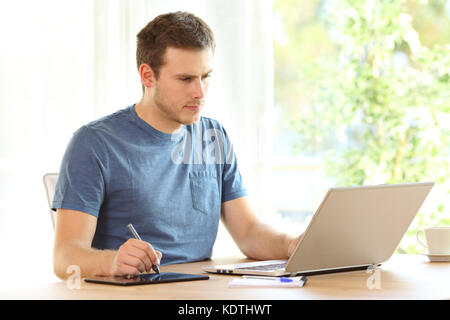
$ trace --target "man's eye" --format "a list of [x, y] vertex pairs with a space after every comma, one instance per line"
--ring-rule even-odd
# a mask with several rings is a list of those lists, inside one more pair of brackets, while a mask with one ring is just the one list
[[[189, 82], [193, 80], [195, 78], [191, 77], [183, 77], [179, 78], [181, 81], [185, 82]], [[211, 77], [210, 76], [209, 74], [207, 75], [206, 75], [201, 78], [202, 80], [202, 81], [207, 79]]]

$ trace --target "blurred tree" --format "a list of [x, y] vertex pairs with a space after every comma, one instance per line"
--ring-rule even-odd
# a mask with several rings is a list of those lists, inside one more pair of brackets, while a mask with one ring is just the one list
[[[298, 151], [324, 155], [328, 175], [336, 180], [337, 185], [355, 185], [425, 181], [434, 181], [441, 185], [448, 184], [450, 175], [450, 47], [448, 43], [450, 28], [449, 20], [450, 4], [445, 17], [445, 1], [434, 1], [428, 4], [423, 1], [389, 0], [330, 0], [322, 3], [317, 8], [322, 15], [322, 23], [318, 22], [304, 39], [319, 52], [318, 57], [303, 58], [290, 68], [275, 70], [277, 86], [297, 77], [297, 83], [286, 86], [286, 90], [295, 88], [286, 101], [280, 98], [279, 106], [285, 103], [293, 117], [292, 126], [299, 135]], [[425, 217], [421, 212], [407, 235], [411, 236], [419, 228], [425, 225], [450, 225], [449, 209], [440, 203], [435, 210]], [[276, 60], [283, 64], [302, 56], [302, 46], [290, 48], [290, 52], [281, 57], [282, 43], [277, 43], [275, 52]], [[414, 242], [399, 247], [398, 251], [411, 253], [419, 251]], [[409, 11], [424, 19], [415, 23]], [[440, 18], [432, 19], [432, 23], [424, 24], [425, 17], [429, 20], [432, 14]], [[415, 29], [415, 24], [424, 30], [421, 37]], [[284, 92], [275, 87], [276, 99]], [[295, 98], [302, 101], [292, 104], [299, 89], [302, 93]], [[295, 34], [288, 23], [285, 32]], [[321, 47], [317, 43], [323, 39], [328, 44]], [[315, 38], [320, 32], [328, 35]], [[285, 0], [285, 6], [294, 2]], [[439, 32], [443, 25], [448, 27]]]

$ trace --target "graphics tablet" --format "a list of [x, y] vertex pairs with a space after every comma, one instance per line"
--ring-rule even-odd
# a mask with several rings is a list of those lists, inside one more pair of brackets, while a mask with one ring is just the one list
[[88, 278], [83, 279], [86, 282], [116, 285], [125, 286], [140, 285], [173, 282], [187, 281], [200, 280], [208, 280], [209, 276], [205, 275], [185, 274], [181, 273], [163, 272], [164, 273], [157, 274], [153, 273], [149, 274], [141, 274], [135, 277], [130, 278], [119, 276]]

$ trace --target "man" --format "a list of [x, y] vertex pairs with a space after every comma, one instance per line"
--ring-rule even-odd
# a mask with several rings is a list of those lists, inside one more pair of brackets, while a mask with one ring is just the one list
[[[159, 16], [149, 23], [137, 36], [137, 64], [144, 92], [141, 100], [136, 104], [81, 127], [71, 139], [62, 162], [53, 204], [57, 212], [54, 248], [54, 272], [59, 277], [65, 279], [67, 266], [79, 265], [82, 276], [109, 275], [133, 275], [150, 271], [153, 265], [188, 262], [206, 259], [211, 256], [220, 218], [243, 253], [253, 259], [271, 259], [288, 258], [300, 238], [293, 238], [277, 232], [257, 219], [248, 202], [231, 143], [225, 131], [217, 121], [200, 116], [208, 90], [209, 78], [211, 74], [215, 43], [211, 30], [201, 19], [189, 13], [177, 12]], [[143, 240], [132, 239], [126, 226], [132, 224]]]

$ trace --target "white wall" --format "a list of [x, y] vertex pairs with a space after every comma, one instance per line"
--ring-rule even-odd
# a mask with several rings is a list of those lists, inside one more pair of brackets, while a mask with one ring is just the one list
[[[56, 279], [52, 272], [52, 254], [53, 234], [42, 179], [44, 172], [57, 172], [66, 146], [73, 132], [81, 125], [134, 103], [140, 99], [141, 90], [135, 65], [135, 37], [139, 30], [158, 14], [178, 10], [191, 11], [204, 19], [214, 30], [217, 40], [216, 63], [206, 115], [221, 121], [232, 138], [245, 181], [256, 209], [262, 215], [271, 209], [267, 178], [270, 174], [272, 141], [271, 137], [272, 87], [272, 48], [271, 25], [272, 4], [270, 0], [227, 0], [155, 1], [133, 0], [124, 1], [20, 0], [0, 2], [0, 251], [2, 255], [0, 270], [1, 274], [32, 272], [37, 275], [30, 282], [38, 283]], [[237, 254], [237, 248], [221, 227], [214, 255]], [[16, 283], [17, 279], [12, 277], [3, 280], [3, 288]], [[31, 284], [28, 279], [23, 285]]]

